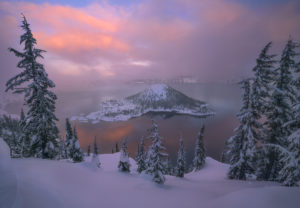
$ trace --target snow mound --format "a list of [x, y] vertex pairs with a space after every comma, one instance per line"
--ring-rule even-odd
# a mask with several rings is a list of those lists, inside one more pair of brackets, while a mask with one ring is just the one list
[[155, 113], [182, 114], [203, 117], [214, 115], [214, 112], [210, 109], [206, 103], [189, 97], [167, 85], [163, 84], [156, 84], [151, 86], [143, 91], [131, 96], [125, 98], [120, 100], [109, 100], [101, 103], [100, 108], [98, 111], [90, 113], [86, 115], [77, 116], [73, 116], [70, 120], [78, 120], [82, 122], [86, 122], [91, 121], [92, 123], [96, 123], [100, 121], [124, 121], [150, 113]]
[[[131, 173], [123, 173], [119, 171], [117, 167], [120, 157], [120, 153], [113, 154], [100, 154], [99, 159], [102, 167], [92, 171], [87, 165], [91, 162], [92, 156], [85, 158], [85, 162], [79, 163], [73, 163], [66, 161], [55, 161], [29, 158], [25, 159], [12, 159], [5, 165], [5, 169], [9, 166], [12, 168], [9, 174], [0, 173], [1, 178], [0, 189], [0, 207], [31, 208], [61, 208], [66, 207], [79, 208], [84, 207], [95, 208], [99, 207], [112, 208], [118, 207], [145, 208], [163, 208], [170, 207], [174, 208], [191, 207], [216, 208], [220, 207], [225, 208], [266, 208], [270, 207], [275, 208], [296, 208], [300, 203], [300, 188], [291, 188], [283, 187], [276, 183], [252, 181], [241, 181], [229, 180], [225, 178], [228, 166], [218, 162], [210, 158], [206, 158], [206, 165], [199, 171], [188, 174], [183, 178], [179, 178], [171, 176], [166, 176], [167, 180], [164, 185], [158, 185], [152, 182], [150, 178], [142, 174], [140, 175], [135, 172], [136, 167], [134, 160], [130, 159], [131, 167]], [[7, 146], [3, 145], [0, 138], [0, 156], [4, 155], [7, 160], [8, 158]], [[14, 181], [10, 179], [11, 175], [17, 174], [17, 190], [13, 185]], [[4, 171], [1, 157], [0, 170]]]
[[2, 138], [0, 138], [0, 207], [13, 207], [17, 193], [17, 180], [16, 176], [15, 171], [12, 165], [10, 156], [10, 152], [9, 148]]
[[[101, 163], [101, 167], [100, 169], [110, 172], [111, 171], [118, 171], [117, 166], [119, 162], [120, 158], [120, 152], [116, 153], [110, 154], [104, 154], [98, 155], [99, 162]], [[94, 162], [92, 153], [90, 156], [87, 156], [84, 158], [84, 162], [82, 163], [84, 166], [88, 166], [91, 167], [88, 165]], [[136, 164], [134, 160], [131, 158], [129, 158], [130, 165], [132, 166], [130, 168], [134, 173], [136, 169]], [[94, 165], [93, 163], [92, 165]]]
[[213, 159], [214, 158], [207, 157], [206, 160], [206, 162], [203, 168], [199, 171], [194, 171], [188, 174], [187, 173], [187, 177], [194, 179], [216, 180], [222, 180], [226, 179], [228, 168], [229, 170], [229, 165], [219, 162]]

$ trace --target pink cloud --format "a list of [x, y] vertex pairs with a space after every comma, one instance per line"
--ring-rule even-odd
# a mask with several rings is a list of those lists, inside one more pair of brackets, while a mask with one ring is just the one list
[[[10, 29], [1, 34], [1, 44], [6, 48], [13, 45], [4, 45], [13, 42], [17, 43], [21, 31], [17, 28], [21, 11], [25, 14], [31, 25], [39, 47], [47, 50], [49, 55], [44, 63], [56, 62], [61, 64], [49, 64], [50, 73], [61, 82], [71, 74], [80, 78], [67, 81], [76, 83], [84, 79], [87, 83], [92, 82], [88, 80], [108, 79], [127, 80], [141, 78], [168, 78], [181, 75], [192, 75], [198, 77], [204, 81], [230, 79], [247, 74], [250, 70], [260, 49], [269, 41], [273, 40], [279, 47], [287, 39], [289, 34], [296, 38], [300, 36], [300, 27], [298, 23], [300, 16], [293, 3], [255, 11], [241, 4], [220, 0], [203, 0], [199, 1], [191, 0], [149, 0], [129, 8], [111, 5], [107, 3], [95, 3], [82, 8], [74, 8], [67, 6], [44, 4], [0, 2], [0, 21]], [[152, 63], [144, 65], [131, 63]]]

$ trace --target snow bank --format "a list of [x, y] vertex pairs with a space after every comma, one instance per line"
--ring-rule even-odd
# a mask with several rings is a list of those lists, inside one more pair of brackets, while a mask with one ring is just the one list
[[[167, 180], [165, 185], [158, 185], [151, 182], [151, 178], [145, 175], [140, 175], [135, 172], [135, 162], [130, 158], [131, 168], [131, 173], [125, 173], [119, 172], [117, 167], [121, 153], [99, 155], [99, 159], [101, 163], [101, 168], [91, 169], [88, 165], [91, 161], [92, 157], [87, 157], [85, 162], [81, 163], [73, 163], [66, 161], [54, 161], [38, 159], [16, 159], [10, 160], [7, 156], [7, 147], [1, 144], [1, 155], [5, 152], [7, 162], [5, 167], [12, 166], [10, 174], [17, 173], [18, 183], [18, 189], [17, 194], [14, 193], [13, 180], [10, 180], [8, 174], [4, 174], [5, 180], [9, 179], [11, 185], [3, 188], [1, 180], [0, 208], [11, 207], [6, 199], [16, 197], [15, 198], [13, 207], [21, 208], [25, 207], [36, 208], [56, 208], [67, 207], [78, 208], [87, 207], [92, 208], [96, 207], [111, 208], [120, 207], [141, 208], [165, 208], [169, 207], [174, 208], [188, 208], [192, 207], [211, 208], [219, 207], [226, 208], [245, 208], [252, 207], [259, 208], [278, 207], [293, 208], [300, 204], [300, 188], [291, 188], [281, 187], [280, 184], [252, 181], [237, 181], [225, 179], [228, 166], [218, 162], [210, 158], [207, 158], [205, 167], [200, 171], [188, 174], [183, 179], [170, 176], [166, 176]], [[8, 198], [2, 196], [4, 192], [8, 192]], [[2, 168], [4, 163], [0, 163]]]
[[14, 204], [17, 193], [17, 179], [16, 177], [14, 168], [13, 168], [10, 156], [10, 152], [9, 148], [2, 138], [0, 138], [0, 207], [2, 208], [6, 207], [10, 208]]

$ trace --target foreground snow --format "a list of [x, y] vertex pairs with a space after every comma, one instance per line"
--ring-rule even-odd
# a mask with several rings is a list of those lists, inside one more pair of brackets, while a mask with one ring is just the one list
[[[300, 203], [300, 188], [291, 188], [283, 187], [276, 183], [240, 181], [226, 180], [227, 165], [222, 164], [210, 158], [206, 160], [207, 164], [201, 171], [188, 174], [182, 179], [170, 176], [168, 176], [165, 185], [157, 185], [151, 182], [151, 179], [145, 175], [139, 175], [134, 171], [129, 174], [120, 173], [117, 169], [117, 164], [119, 160], [120, 153], [100, 155], [101, 168], [95, 168], [92, 157], [86, 158], [86, 162], [76, 164], [65, 161], [53, 161], [38, 159], [12, 159], [8, 158], [8, 148], [0, 138], [0, 174], [1, 178], [0, 189], [0, 208], [21, 207], [39, 208], [82, 207], [101, 207], [105, 208], [116, 207], [144, 208], [161, 207], [181, 208], [186, 207], [204, 208], [208, 207], [249, 208], [247, 207], [265, 208], [269, 207], [276, 208], [283, 207], [287, 208], [298, 207]], [[130, 159], [132, 171], [136, 168], [133, 160]]]
[[189, 97], [165, 84], [156, 84], [151, 86], [143, 91], [134, 95], [118, 100], [109, 100], [101, 103], [100, 108], [98, 111], [90, 113], [87, 115], [73, 116], [70, 120], [78, 120], [81, 122], [86, 122], [91, 121], [92, 123], [96, 123], [100, 121], [124, 121], [150, 113], [164, 113], [192, 115], [192, 116], [203, 117], [214, 115], [214, 112], [210, 109], [206, 103], [194, 99]]

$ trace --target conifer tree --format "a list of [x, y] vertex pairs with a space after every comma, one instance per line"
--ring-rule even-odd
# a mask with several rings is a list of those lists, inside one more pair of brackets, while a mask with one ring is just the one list
[[186, 161], [185, 155], [185, 151], [184, 146], [183, 139], [184, 138], [180, 137], [180, 144], [178, 154], [177, 160], [176, 175], [178, 177], [184, 177], [185, 169], [186, 169], [185, 164], [185, 159]]
[[[296, 54], [295, 49], [296, 46], [293, 41], [289, 39], [282, 53], [278, 68], [276, 69], [276, 73], [273, 78], [274, 84], [274, 89], [269, 103], [269, 107], [267, 113], [267, 122], [266, 122], [269, 132], [268, 138], [263, 143], [278, 145], [287, 149], [289, 145], [287, 138], [291, 132], [286, 124], [294, 119], [294, 115], [292, 109], [292, 104], [296, 102], [296, 98], [295, 95], [297, 95], [292, 85], [293, 81], [292, 73], [294, 69], [295, 65], [295, 61], [293, 59]], [[284, 154], [280, 154], [280, 149], [276, 148], [267, 148], [267, 156], [268, 160], [264, 168], [266, 170], [264, 174], [264, 180], [282, 181], [283, 180], [279, 173], [283, 166], [282, 162], [283, 158], [281, 158]]]
[[288, 137], [289, 147], [285, 150], [280, 152], [280, 163], [284, 165], [283, 166], [280, 170], [279, 172], [279, 176], [280, 180], [284, 186], [298, 186], [298, 182], [300, 179], [299, 155], [300, 143], [300, 130], [296, 131], [298, 132], [295, 132]]
[[284, 127], [288, 128], [289, 134], [287, 138], [287, 144], [286, 148], [288, 153], [284, 154], [281, 153], [281, 161], [280, 161], [283, 166], [279, 173], [279, 180], [281, 180], [285, 186], [297, 186], [297, 183], [300, 179], [300, 92], [299, 94], [300, 86], [300, 77], [298, 73], [300, 72], [300, 62], [296, 63], [296, 57], [300, 55], [300, 53], [295, 50], [300, 47], [300, 44], [295, 43], [291, 38], [288, 40], [287, 47], [291, 49], [289, 49], [289, 61], [288, 61], [293, 77], [292, 83], [291, 83], [294, 90], [296, 92], [295, 97], [295, 101], [292, 105], [292, 111], [293, 119], [285, 123]]
[[72, 157], [71, 154], [70, 150], [71, 150], [73, 143], [72, 145], [73, 139], [73, 132], [70, 122], [68, 118], [66, 118], [65, 129], [66, 133], [65, 144], [65, 151], [66, 151], [65, 153], [67, 157], [67, 158], [71, 158]]
[[175, 175], [175, 170], [173, 169], [175, 169], [172, 165], [171, 161], [169, 157], [167, 157], [166, 162], [167, 166], [166, 164], [166, 173], [164, 174], [168, 175], [172, 175], [171, 176]]
[[125, 137], [122, 141], [122, 147], [120, 155], [120, 160], [118, 166], [119, 170], [122, 172], [130, 172], [130, 166], [129, 157], [127, 151], [127, 140]]
[[116, 150], [116, 152], [120, 152], [119, 151], [118, 141], [115, 146]]
[[74, 163], [75, 162], [82, 162], [83, 160], [83, 153], [80, 147], [80, 145], [78, 139], [76, 128], [74, 126], [73, 133], [73, 138], [71, 142], [70, 156]]
[[19, 143], [21, 151], [21, 157], [29, 156], [30, 148], [30, 139], [26, 137], [25, 131], [26, 121], [25, 114], [22, 107], [21, 111], [19, 125], [21, 132], [21, 134], [19, 138]]
[[146, 154], [144, 144], [144, 139], [145, 138], [141, 137], [139, 145], [138, 144], [138, 149], [136, 158], [136, 162], [138, 167], [137, 168], [137, 172], [140, 173], [145, 170], [146, 170]]
[[255, 165], [256, 141], [258, 136], [256, 132], [257, 122], [253, 115], [253, 110], [251, 109], [250, 90], [250, 83], [249, 79], [244, 79], [241, 83], [243, 91], [243, 104], [239, 114], [237, 116], [241, 124], [235, 129], [235, 135], [231, 137], [228, 141], [228, 148], [229, 152], [228, 153], [230, 157], [230, 166], [228, 176], [230, 179], [234, 179], [245, 180], [246, 178], [246, 174], [253, 174], [255, 170]]
[[92, 162], [95, 166], [99, 168], [101, 167], [101, 163], [100, 163], [98, 154], [99, 154], [98, 148], [97, 145], [96, 137], [95, 135], [94, 144], [94, 148], [93, 146], [94, 151], [93, 153]]
[[90, 150], [91, 152], [90, 145], [89, 143], [87, 151], [87, 156], [90, 156]]
[[166, 168], [164, 163], [165, 159], [168, 155], [166, 153], [162, 152], [166, 149], [162, 144], [162, 139], [159, 135], [158, 130], [158, 126], [155, 121], [152, 121], [152, 128], [150, 129], [151, 133], [149, 137], [152, 141], [152, 144], [148, 152], [147, 164], [147, 168], [146, 172], [152, 176], [152, 181], [153, 181], [159, 184], [163, 184], [165, 182], [165, 178], [163, 174], [164, 173], [166, 172]]
[[196, 140], [195, 146], [195, 150], [193, 162], [194, 169], [195, 171], [199, 171], [204, 165], [205, 163], [206, 155], [203, 141], [203, 137], [205, 128], [205, 126], [203, 125], [200, 131]]
[[256, 60], [256, 65], [253, 69], [254, 75], [252, 86], [251, 101], [253, 112], [256, 117], [256, 119], [260, 119], [261, 117], [266, 111], [268, 107], [267, 104], [269, 102], [272, 90], [272, 83], [274, 75], [274, 64], [278, 62], [277, 61], [273, 59], [277, 56], [273, 54], [269, 55], [268, 53], [270, 48], [271, 48], [272, 42], [269, 42], [263, 49]]
[[55, 123], [58, 120], [54, 114], [55, 108], [55, 101], [57, 98], [55, 94], [48, 89], [50, 88], [54, 88], [55, 84], [49, 79], [43, 65], [37, 61], [37, 58], [43, 58], [42, 53], [46, 51], [35, 48], [36, 40], [33, 36], [26, 18], [23, 15], [23, 19], [21, 27], [25, 32], [20, 39], [20, 44], [24, 43], [25, 47], [23, 53], [11, 48], [8, 49], [21, 59], [16, 66], [19, 68], [24, 70], [6, 82], [6, 91], [10, 90], [14, 93], [25, 93], [25, 104], [29, 109], [26, 116], [26, 124], [24, 129], [25, 137], [30, 138], [30, 151], [27, 156], [33, 156], [41, 158], [54, 158], [57, 154], [56, 150], [57, 144], [56, 140], [58, 137], [58, 129]]
[[93, 151], [95, 157], [96, 156], [98, 155], [98, 147], [97, 146], [96, 135], [94, 139], [94, 144], [93, 149], [94, 147], [94, 153]]
[[66, 159], [68, 158], [66, 154], [65, 141], [63, 139], [59, 138], [58, 145], [59, 151], [58, 149], [59, 155], [58, 159]]
[[[269, 55], [269, 51], [272, 45], [272, 42], [269, 42], [263, 49], [256, 60], [256, 65], [253, 69], [254, 74], [252, 86], [252, 91], [250, 96], [251, 98], [251, 107], [253, 116], [256, 121], [256, 126], [253, 127], [256, 128], [257, 137], [256, 140], [261, 139], [260, 143], [264, 143], [264, 138], [268, 137], [266, 130], [260, 122], [261, 118], [265, 118], [267, 113], [270, 108], [269, 103], [271, 99], [271, 95], [273, 87], [272, 84], [274, 75], [276, 74], [274, 70], [274, 64], [278, 62], [274, 58], [277, 56], [273, 54]], [[265, 165], [268, 161], [266, 147], [261, 146], [257, 149], [256, 156], [257, 160], [255, 166], [255, 173], [258, 179], [263, 179], [266, 171], [266, 167]]]

